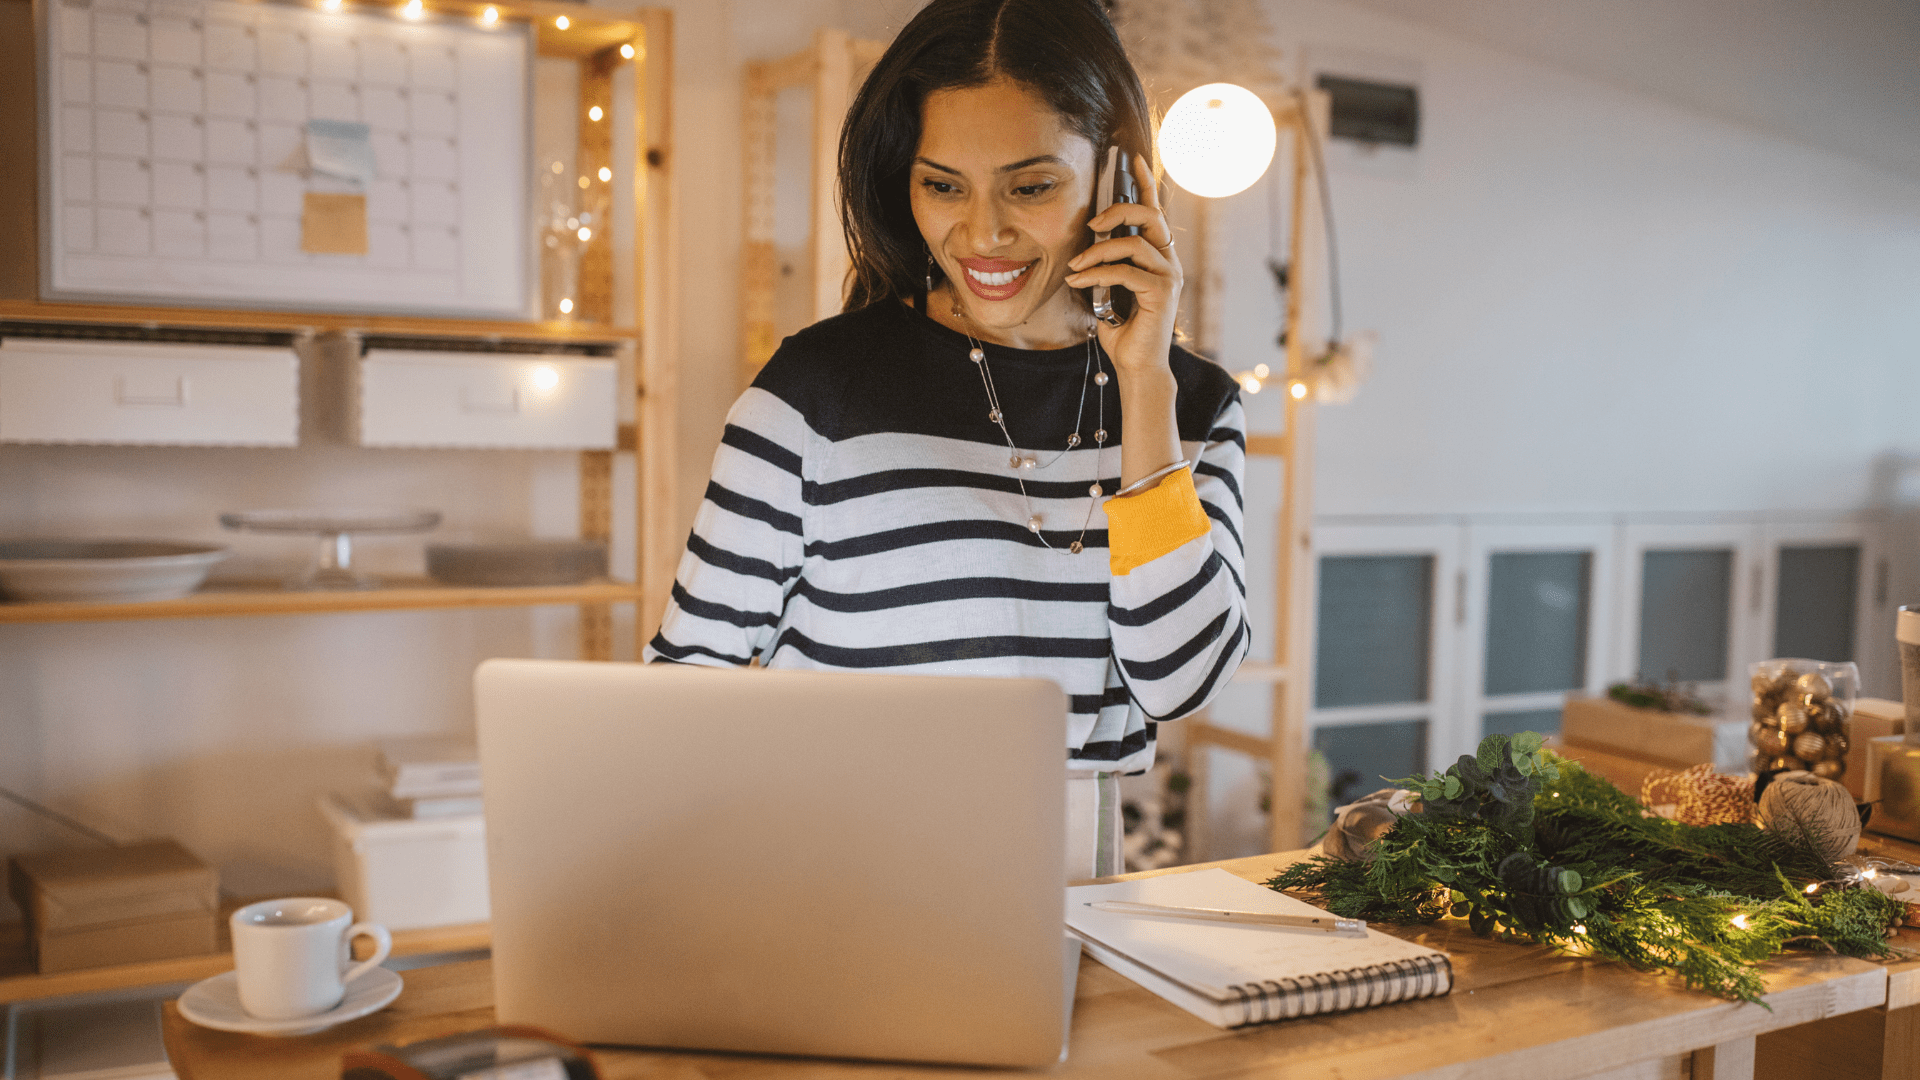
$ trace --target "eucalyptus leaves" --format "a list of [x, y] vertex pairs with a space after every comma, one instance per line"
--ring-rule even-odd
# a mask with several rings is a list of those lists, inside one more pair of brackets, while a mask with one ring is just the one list
[[1903, 915], [1903, 905], [1871, 889], [1805, 888], [1834, 878], [1836, 870], [1813, 837], [1733, 824], [1697, 826], [1655, 818], [1611, 784], [1543, 750], [1539, 734], [1487, 737], [1473, 756], [1463, 756], [1445, 772], [1398, 782], [1418, 794], [1422, 809], [1401, 816], [1354, 861], [1322, 856], [1296, 864], [1267, 883], [1273, 888], [1307, 892], [1336, 915], [1385, 922], [1430, 922], [1449, 915], [1466, 918], [1474, 933], [1545, 944], [1677, 974], [1691, 986], [1730, 998], [1756, 1001], [1764, 989], [1756, 964], [1788, 947], [1817, 948], [1859, 956], [1888, 956], [1884, 935]]

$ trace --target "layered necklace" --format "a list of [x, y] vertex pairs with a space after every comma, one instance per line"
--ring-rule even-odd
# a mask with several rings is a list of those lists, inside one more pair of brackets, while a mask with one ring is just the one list
[[[990, 370], [983, 344], [967, 330], [962, 330], [970, 344], [969, 357], [981, 376], [989, 407], [988, 419], [1000, 429], [1010, 451], [1009, 466], [1014, 471], [1027, 516], [1027, 526], [1045, 548], [1058, 551], [1045, 537], [1040, 516], [1034, 510], [1021, 473], [1028, 470], [1047, 469], [1082, 443], [1080, 432], [1089, 382], [1096, 388], [1103, 388], [1109, 381], [1103, 354], [1092, 331], [1088, 332], [1082, 383], [1073, 431], [1066, 438], [1064, 448], [1043, 464], [1034, 455], [1021, 453], [1011, 436]], [[1099, 479], [1102, 474], [1104, 445], [1109, 436], [1104, 426], [1104, 388], [1097, 389], [1097, 426], [1092, 437], [1096, 448], [1094, 481], [1088, 489], [1089, 502], [1080, 533], [1064, 550], [1071, 554], [1081, 554], [1094, 509], [1104, 492]], [[951, 310], [957, 322], [967, 326], [968, 318], [957, 302]]]

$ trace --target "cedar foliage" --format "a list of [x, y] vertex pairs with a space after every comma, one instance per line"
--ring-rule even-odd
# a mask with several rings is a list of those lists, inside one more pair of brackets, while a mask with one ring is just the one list
[[1814, 837], [1761, 830], [1752, 825], [1693, 826], [1649, 816], [1638, 802], [1605, 780], [1543, 750], [1541, 736], [1531, 732], [1512, 737], [1493, 734], [1443, 772], [1396, 782], [1421, 794], [1422, 810], [1402, 817], [1373, 847], [1370, 862], [1346, 862], [1321, 856], [1296, 864], [1266, 883], [1273, 888], [1304, 893], [1337, 915], [1391, 923], [1426, 923], [1448, 915], [1466, 918], [1475, 934], [1540, 943], [1679, 975], [1688, 986], [1731, 999], [1757, 1002], [1764, 988], [1756, 964], [1792, 946], [1872, 958], [1891, 956], [1885, 932], [1904, 918], [1904, 905], [1874, 889], [1829, 885], [1844, 871], [1822, 856]]

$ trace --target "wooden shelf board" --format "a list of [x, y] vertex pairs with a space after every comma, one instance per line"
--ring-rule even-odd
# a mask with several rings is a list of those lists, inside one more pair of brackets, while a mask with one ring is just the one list
[[143, 306], [0, 299], [0, 319], [103, 325], [148, 325], [176, 327], [298, 331], [354, 330], [370, 334], [546, 340], [558, 342], [616, 342], [640, 337], [639, 328], [552, 321], [544, 322], [261, 310], [231, 310], [181, 307]]
[[[233, 961], [228, 941], [226, 916], [243, 904], [236, 900], [224, 902], [218, 927], [221, 952], [42, 975], [33, 971], [21, 923], [0, 924], [0, 1005], [17, 1001], [199, 980], [233, 969]], [[392, 957], [490, 948], [490, 925], [480, 923], [447, 927], [394, 931]]]
[[604, 580], [576, 585], [505, 587], [444, 586], [424, 579], [392, 579], [390, 586], [362, 591], [286, 591], [275, 583], [223, 583], [180, 599], [129, 603], [34, 602], [28, 603], [0, 603], [0, 623], [90, 622], [325, 613], [336, 612], [630, 603], [643, 599], [638, 585]]

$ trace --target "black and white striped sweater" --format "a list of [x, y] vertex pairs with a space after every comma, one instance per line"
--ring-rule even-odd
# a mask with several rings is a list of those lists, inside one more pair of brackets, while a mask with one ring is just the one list
[[[988, 362], [1013, 440], [1046, 467], [1021, 472], [1051, 551], [1026, 527], [1029, 515], [964, 337], [905, 306], [887, 303], [826, 320], [787, 339], [731, 411], [662, 626], [645, 658], [714, 665], [743, 665], [756, 657], [767, 667], [1052, 678], [1070, 697], [1068, 764], [1071, 769], [1132, 772], [1152, 765], [1155, 723], [1199, 709], [1224, 686], [1248, 650], [1242, 536], [1243, 419], [1236, 383], [1218, 366], [1174, 348], [1178, 429], [1212, 531], [1119, 577], [1109, 573], [1107, 518], [1087, 493], [1096, 476], [1107, 492], [1118, 490], [1123, 426], [1114, 382], [1099, 388], [1084, 380], [1086, 350], [1027, 351], [987, 345]], [[1061, 454], [1080, 394], [1086, 395], [1080, 448]], [[1095, 449], [1098, 395], [1105, 395], [1106, 450]], [[954, 731], [950, 751], [962, 760], [972, 740]], [[1085, 554], [1065, 553], [1086, 521]]]

